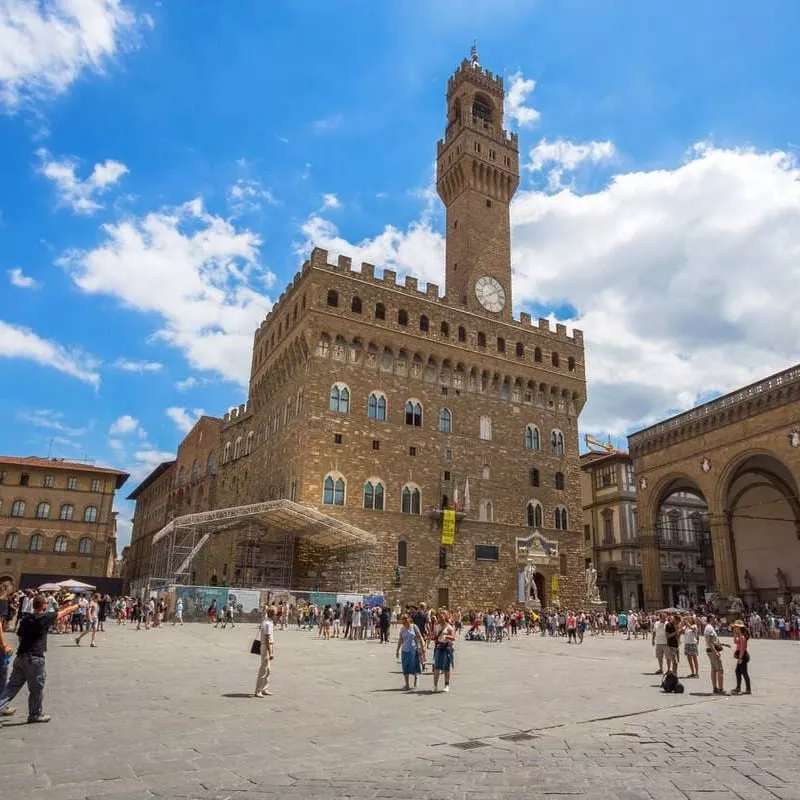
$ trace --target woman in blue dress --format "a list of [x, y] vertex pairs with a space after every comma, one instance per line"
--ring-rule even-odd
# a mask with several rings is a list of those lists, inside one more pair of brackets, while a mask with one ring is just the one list
[[404, 614], [401, 620], [402, 624], [399, 633], [396, 656], [401, 658], [401, 665], [405, 683], [405, 690], [410, 690], [409, 679], [413, 675], [413, 685], [416, 689], [418, 682], [418, 676], [421, 671], [421, 661], [424, 661], [425, 645], [421, 633], [416, 625], [412, 623], [409, 614]]
[[439, 677], [440, 673], [444, 673], [444, 692], [450, 692], [450, 675], [454, 662], [453, 653], [455, 637], [455, 627], [450, 623], [447, 611], [443, 609], [438, 612], [438, 621], [434, 629], [434, 639], [435, 645], [433, 666], [434, 692], [438, 692]]

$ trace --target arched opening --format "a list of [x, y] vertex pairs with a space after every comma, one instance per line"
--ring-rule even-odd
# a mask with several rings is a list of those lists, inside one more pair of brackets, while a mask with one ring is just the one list
[[[656, 509], [654, 531], [639, 531], [639, 535], [655, 534], [661, 575], [661, 603], [665, 607], [677, 606], [684, 608], [694, 607], [705, 602], [707, 594], [715, 584], [714, 564], [709, 517], [709, 510], [705, 496], [696, 483], [688, 477], [678, 476], [667, 483], [660, 492]], [[634, 591], [639, 596], [638, 587], [623, 581], [622, 597], [626, 598]]]
[[533, 576], [533, 580], [536, 587], [536, 592], [541, 603], [541, 608], [547, 608], [549, 604], [547, 597], [547, 582], [544, 575], [540, 572], [537, 571]]
[[728, 523], [737, 593], [747, 605], [759, 607], [766, 602], [784, 609], [800, 587], [800, 507], [797, 484], [790, 470], [777, 457], [764, 453], [757, 453], [749, 456], [735, 467], [727, 479], [727, 488], [722, 504]]

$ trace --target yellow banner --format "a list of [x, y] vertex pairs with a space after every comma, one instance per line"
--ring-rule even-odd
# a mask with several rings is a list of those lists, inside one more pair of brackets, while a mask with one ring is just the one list
[[442, 545], [453, 545], [455, 538], [456, 514], [454, 510], [448, 509], [443, 511], [442, 523], [441, 542]]
[[550, 594], [550, 598], [551, 602], [556, 602], [559, 598], [559, 575], [554, 573], [551, 577]]

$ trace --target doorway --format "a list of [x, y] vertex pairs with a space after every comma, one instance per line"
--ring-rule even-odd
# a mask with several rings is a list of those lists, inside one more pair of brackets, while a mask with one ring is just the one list
[[438, 601], [437, 608], [449, 608], [449, 588], [438, 588]]

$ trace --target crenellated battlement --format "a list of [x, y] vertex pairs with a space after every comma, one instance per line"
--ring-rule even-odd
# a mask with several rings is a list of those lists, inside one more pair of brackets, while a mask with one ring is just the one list
[[232, 407], [223, 416], [223, 426], [241, 421], [244, 418], [249, 415], [249, 410], [248, 403], [243, 403], [236, 407]]
[[448, 80], [447, 93], [448, 98], [455, 92], [461, 83], [468, 81], [482, 87], [490, 92], [504, 96], [504, 84], [503, 77], [481, 67], [470, 60], [465, 58]]

